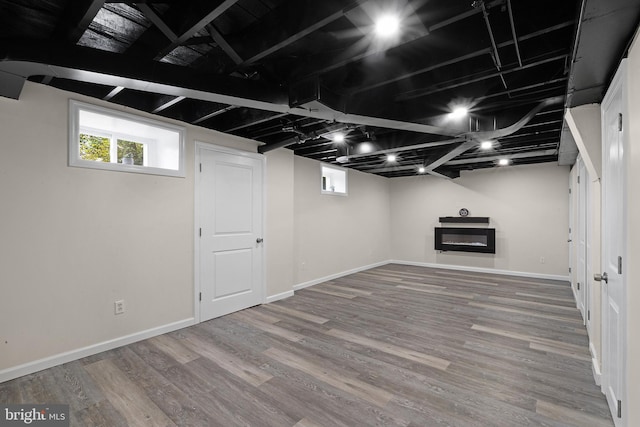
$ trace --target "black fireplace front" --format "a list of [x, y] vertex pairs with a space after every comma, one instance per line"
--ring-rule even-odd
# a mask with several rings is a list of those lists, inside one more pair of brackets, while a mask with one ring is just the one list
[[465, 252], [488, 253], [495, 254], [495, 228], [465, 228], [435, 227], [435, 249], [442, 251], [460, 251]]

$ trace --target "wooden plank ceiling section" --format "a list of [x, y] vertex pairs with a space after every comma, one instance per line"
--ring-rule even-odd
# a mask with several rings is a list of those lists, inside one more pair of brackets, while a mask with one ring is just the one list
[[[463, 170], [496, 167], [503, 157], [513, 165], [557, 161], [565, 107], [571, 79], [580, 21], [587, 1], [569, 0], [541, 0], [534, 2], [510, 0], [463, 1], [439, 0], [196, 0], [187, 2], [174, 0], [130, 2], [75, 0], [0, 0], [0, 95], [18, 98], [23, 78], [189, 123], [259, 141], [261, 153], [284, 146], [303, 156], [387, 177], [414, 175], [422, 173], [454, 178]], [[390, 14], [398, 17], [398, 32], [385, 38], [375, 31], [379, 17]], [[468, 107], [468, 114], [456, 119], [450, 114], [456, 106]], [[342, 143], [335, 140], [337, 133], [344, 136]], [[490, 148], [481, 148], [481, 142], [490, 142]]]

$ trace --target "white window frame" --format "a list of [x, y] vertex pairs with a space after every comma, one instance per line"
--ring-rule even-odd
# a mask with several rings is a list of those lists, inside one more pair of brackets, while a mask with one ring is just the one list
[[[321, 194], [327, 195], [346, 196], [348, 195], [348, 169], [338, 167], [331, 165], [320, 163], [320, 186]], [[338, 172], [344, 176], [344, 183], [345, 191], [343, 192], [327, 190], [323, 189], [323, 179], [325, 175], [324, 171], [325, 169], [332, 170], [330, 171]]]
[[[186, 128], [124, 112], [73, 100], [69, 101], [69, 166], [125, 172], [180, 177], [185, 177], [185, 163], [184, 159], [185, 149], [185, 138]], [[178, 169], [172, 169], [146, 166], [149, 146], [154, 143], [153, 139], [123, 133], [116, 130], [93, 129], [89, 127], [80, 128], [79, 115], [81, 110], [122, 119], [161, 129], [178, 133], [179, 142], [178, 151]], [[110, 138], [111, 142], [111, 157], [116, 161], [106, 162], [99, 162], [81, 159], [79, 149], [79, 137], [81, 133]], [[130, 165], [118, 163], [113, 151], [117, 152], [117, 139], [137, 142], [143, 144], [144, 160], [145, 165]]]

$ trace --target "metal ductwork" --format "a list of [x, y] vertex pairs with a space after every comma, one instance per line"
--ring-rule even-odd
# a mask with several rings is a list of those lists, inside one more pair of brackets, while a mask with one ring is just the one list
[[395, 153], [458, 143], [463, 142], [439, 157], [424, 165], [426, 173], [443, 177], [450, 178], [434, 171], [441, 166], [450, 160], [473, 148], [483, 141], [497, 139], [514, 134], [521, 129], [535, 117], [542, 110], [552, 105], [561, 104], [564, 99], [559, 96], [546, 99], [541, 102], [515, 123], [507, 127], [490, 131], [481, 131], [467, 132], [448, 140], [431, 142], [389, 149], [378, 150], [373, 152], [352, 154], [338, 157], [337, 161], [341, 163], [346, 163], [351, 159]]
[[98, 52], [76, 46], [68, 47], [53, 43], [44, 48], [40, 40], [36, 46], [25, 42], [15, 46], [9, 45], [0, 55], [5, 59], [0, 61], [0, 95], [18, 99], [25, 80], [33, 76], [47, 76], [172, 96], [182, 96], [193, 99], [318, 119], [333, 123], [368, 126], [447, 136], [455, 136], [461, 133], [461, 129], [451, 129], [425, 124], [344, 113], [324, 103], [334, 103], [329, 95], [318, 86], [313, 84], [305, 90], [294, 96], [292, 106], [281, 91], [247, 80], [216, 75], [215, 79], [193, 72], [191, 76], [185, 76], [187, 72], [181, 67], [155, 61], [136, 60], [108, 52]]

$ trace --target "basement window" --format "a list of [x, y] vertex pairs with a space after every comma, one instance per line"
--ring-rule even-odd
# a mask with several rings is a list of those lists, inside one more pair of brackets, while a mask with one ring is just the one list
[[75, 101], [70, 101], [70, 121], [69, 166], [149, 174], [184, 177], [184, 128], [122, 112]]
[[347, 170], [321, 165], [321, 190], [322, 194], [342, 195], [347, 196]]

